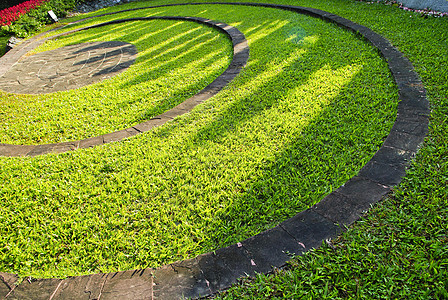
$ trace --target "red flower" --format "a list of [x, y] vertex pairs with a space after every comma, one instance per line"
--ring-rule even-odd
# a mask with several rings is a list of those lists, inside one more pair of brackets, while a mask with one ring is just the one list
[[30, 0], [28, 1], [27, 1], [17, 5], [0, 11], [0, 26], [9, 25], [15, 21], [21, 16], [25, 14], [31, 10], [37, 7], [43, 3], [49, 0]]

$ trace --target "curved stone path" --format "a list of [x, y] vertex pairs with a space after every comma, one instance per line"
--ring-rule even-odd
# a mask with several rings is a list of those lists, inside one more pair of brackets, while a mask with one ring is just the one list
[[256, 272], [269, 272], [275, 267], [282, 267], [289, 258], [288, 253], [300, 254], [310, 249], [319, 247], [325, 239], [336, 237], [346, 226], [351, 224], [356, 220], [375, 203], [382, 199], [397, 184], [405, 174], [405, 169], [423, 141], [427, 133], [430, 112], [425, 90], [420, 79], [409, 60], [385, 39], [368, 28], [333, 14], [317, 9], [293, 6], [256, 3], [215, 3], [230, 5], [246, 5], [266, 7], [288, 10], [321, 18], [358, 33], [378, 49], [383, 57], [388, 61], [389, 67], [399, 89], [399, 102], [396, 122], [383, 145], [374, 156], [360, 171], [357, 175], [312, 207], [283, 222], [275, 228], [268, 230], [237, 244], [201, 255], [195, 258], [170, 264], [159, 268], [90, 275], [59, 279], [25, 280], [15, 288], [13, 284], [17, 278], [11, 274], [0, 274], [4, 278], [0, 283], [0, 295], [7, 295], [7, 299], [180, 299], [184, 297], [195, 298], [212, 294], [237, 282], [238, 277], [252, 275]]
[[[0, 156], [35, 156], [50, 153], [58, 153], [101, 145], [107, 143], [121, 140], [152, 129], [164, 124], [176, 117], [189, 112], [197, 105], [207, 100], [215, 95], [239, 74], [249, 58], [249, 48], [244, 35], [236, 28], [227, 24], [198, 17], [154, 16], [135, 18], [121, 19], [81, 28], [40, 40], [35, 39], [8, 52], [4, 57], [0, 58], [0, 65], [8, 66], [0, 69], [0, 88], [6, 91], [26, 93], [45, 93], [74, 88], [100, 81], [124, 71], [135, 60], [136, 52], [135, 46], [115, 41], [91, 44], [81, 44], [64, 47], [51, 51], [44, 52], [20, 59], [27, 52], [42, 44], [47, 40], [56, 38], [83, 30], [132, 21], [162, 20], [191, 21], [206, 25], [218, 29], [230, 37], [233, 45], [233, 55], [231, 63], [226, 70], [211, 83], [196, 94], [170, 110], [144, 122], [122, 130], [98, 136], [77, 141], [38, 145], [24, 145], [0, 144]], [[73, 72], [63, 72], [62, 68], [56, 67], [60, 60], [64, 62], [63, 66], [69, 68]], [[79, 53], [96, 54], [89, 65], [89, 59]], [[39, 62], [51, 62], [49, 68], [44, 68], [44, 73]], [[63, 57], [53, 59], [49, 58], [55, 53]], [[32, 63], [33, 67], [27, 69], [26, 74], [20, 73]], [[79, 72], [80, 65], [85, 67]], [[80, 76], [76, 76], [78, 71]]]

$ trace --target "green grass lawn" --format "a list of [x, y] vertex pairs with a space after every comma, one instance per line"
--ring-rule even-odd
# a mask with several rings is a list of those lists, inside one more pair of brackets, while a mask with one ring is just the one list
[[260, 275], [255, 278], [242, 281], [239, 285], [216, 298], [223, 299], [418, 299], [448, 299], [448, 161], [448, 116], [448, 35], [448, 19], [425, 18], [415, 13], [405, 12], [393, 7], [352, 1], [333, 0], [329, 1], [296, 1], [287, 3], [318, 8], [335, 13], [369, 27], [391, 40], [413, 63], [424, 82], [432, 109], [429, 135], [403, 181], [386, 200], [379, 204], [344, 234], [329, 246], [325, 244], [320, 248], [290, 262], [288, 267], [271, 275]]
[[[245, 70], [223, 91], [191, 112], [153, 131], [116, 143], [57, 155], [53, 154], [32, 158], [0, 158], [0, 198], [0, 271], [17, 273], [21, 276], [47, 277], [75, 275], [158, 266], [235, 243], [275, 225], [312, 205], [353, 176], [380, 146], [394, 122], [398, 95], [386, 64], [375, 50], [356, 35], [317, 19], [274, 9], [224, 5], [199, 5], [141, 10], [88, 20], [64, 30], [114, 19], [134, 16], [167, 15], [199, 16], [222, 21], [236, 27], [245, 34], [250, 46], [250, 59]], [[291, 267], [272, 276], [260, 276], [230, 291], [224, 298], [248, 299], [318, 297], [369, 297], [411, 293], [432, 296], [446, 292], [447, 236], [447, 175], [446, 152], [447, 58], [439, 53], [447, 53], [447, 19], [424, 18], [389, 7], [346, 0], [280, 2], [281, 3], [315, 7], [336, 13], [367, 26], [387, 37], [412, 60], [425, 83], [433, 109], [430, 136], [402, 184], [393, 195], [334, 243], [335, 248], [323, 247], [291, 262]], [[152, 21], [117, 25], [108, 32], [91, 30], [70, 35], [44, 46], [43, 51], [73, 43], [114, 38], [140, 44], [139, 68], [131, 68], [112, 80], [97, 85], [112, 93], [122, 83], [137, 78], [131, 89], [155, 90], [144, 101], [127, 106], [126, 119], [120, 116], [120, 110], [110, 110], [106, 118], [96, 117], [108, 109], [94, 86], [81, 89], [86, 96], [73, 104], [96, 108], [98, 114], [61, 107], [59, 113], [52, 110], [58, 101], [50, 96], [1, 95], [1, 120], [14, 118], [28, 127], [27, 118], [42, 120], [32, 128], [44, 128], [46, 133], [32, 133], [21, 128], [1, 130], [1, 142], [20, 143], [69, 140], [87, 136], [93, 132], [82, 122], [60, 132], [45, 118], [76, 119], [85, 118], [106, 132], [126, 127], [143, 118], [170, 108], [213, 80], [230, 60], [229, 42], [222, 34], [201, 25], [184, 22]], [[128, 8], [186, 1], [151, 1], [133, 3], [104, 10], [96, 14]], [[165, 91], [182, 91], [174, 102], [162, 100], [157, 83], [166, 84]], [[199, 78], [196, 85], [186, 87], [181, 79], [188, 75]], [[169, 65], [171, 58], [179, 62], [179, 77], [169, 72], [178, 64]], [[194, 41], [210, 52], [195, 51]], [[149, 83], [142, 74], [156, 75]], [[44, 97], [52, 106], [39, 104]], [[70, 98], [70, 91], [60, 96]], [[174, 31], [162, 30], [169, 25]]]
[[8, 41], [10, 37], [8, 36], [0, 36], [0, 56], [4, 55], [4, 54], [6, 50], [6, 46]]

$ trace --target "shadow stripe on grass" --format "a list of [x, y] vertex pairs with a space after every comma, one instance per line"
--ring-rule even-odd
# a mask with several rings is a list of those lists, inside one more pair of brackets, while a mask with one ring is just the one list
[[76, 32], [100, 27], [110, 25], [134, 21], [163, 20], [186, 21], [195, 22], [218, 29], [230, 37], [233, 45], [233, 57], [227, 69], [210, 84], [193, 96], [171, 109], [144, 122], [122, 130], [94, 137], [76, 141], [38, 145], [22, 145], [0, 144], [0, 155], [12, 157], [23, 156], [35, 156], [50, 153], [58, 153], [75, 150], [81, 148], [87, 148], [121, 140], [153, 129], [179, 116], [189, 112], [197, 105], [207, 100], [215, 95], [237, 76], [245, 66], [249, 57], [249, 49], [247, 41], [243, 33], [234, 27], [224, 23], [198, 17], [159, 16], [161, 17], [152, 16], [154, 17], [144, 17], [121, 19], [76, 29], [37, 41], [37, 35], [33, 41], [29, 41], [21, 47], [1, 58], [0, 62], [4, 67], [0, 69], [0, 76], [5, 73], [8, 69], [26, 53], [48, 40], [53, 39]]
[[209, 295], [231, 286], [242, 276], [253, 275], [257, 272], [269, 272], [275, 267], [282, 267], [290, 258], [290, 253], [300, 254], [310, 249], [320, 246], [324, 240], [335, 237], [356, 220], [375, 203], [389, 193], [393, 186], [399, 183], [407, 167], [427, 134], [430, 111], [425, 89], [418, 75], [409, 60], [384, 38], [368, 28], [333, 14], [321, 10], [303, 7], [257, 3], [188, 3], [162, 6], [211, 4], [244, 5], [275, 8], [305, 14], [325, 20], [357, 33], [371, 43], [387, 61], [391, 72], [399, 90], [399, 101], [397, 118], [391, 131], [383, 145], [357, 175], [312, 207], [283, 222], [275, 228], [268, 230], [239, 243], [190, 259], [174, 263], [155, 269], [147, 269], [73, 277], [62, 280], [58, 279], [45, 279], [25, 281], [17, 287], [12, 287], [17, 278], [14, 274], [0, 273], [5, 287], [0, 287], [0, 291], [8, 295], [8, 299], [40, 298], [45, 299], [85, 298], [142, 299], [181, 299], [185, 297], [197, 298]]

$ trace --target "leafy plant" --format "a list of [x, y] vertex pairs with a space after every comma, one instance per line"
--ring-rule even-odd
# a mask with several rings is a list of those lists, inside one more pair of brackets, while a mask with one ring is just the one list
[[21, 17], [21, 16], [26, 14], [26, 13], [42, 4], [46, 1], [49, 1], [47, 0], [29, 0], [9, 8], [4, 9], [0, 11], [0, 26], [9, 25], [10, 25]]
[[27, 37], [38, 30], [43, 26], [52, 22], [52, 21], [48, 15], [48, 10], [53, 10], [57, 16], [64, 17], [67, 15], [67, 11], [74, 8], [78, 1], [76, 0], [31, 0], [16, 6], [0, 11], [0, 24], [1, 28], [0, 35], [14, 35], [18, 37]]

